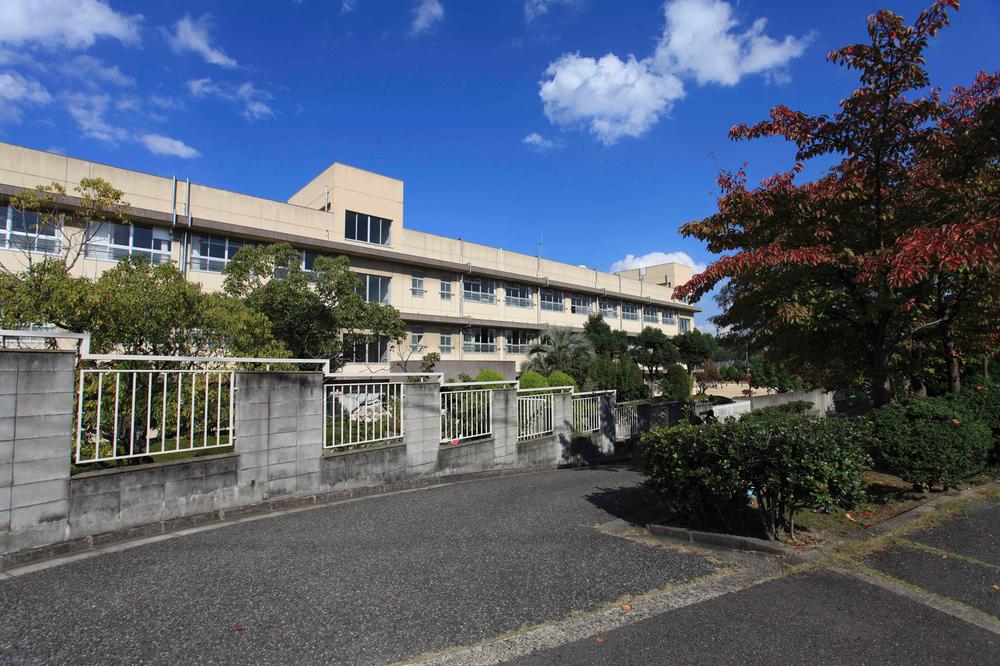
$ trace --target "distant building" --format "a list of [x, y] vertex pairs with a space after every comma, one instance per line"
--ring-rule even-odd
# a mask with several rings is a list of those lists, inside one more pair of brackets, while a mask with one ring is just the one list
[[[139, 255], [155, 263], [173, 262], [193, 281], [210, 290], [222, 288], [222, 270], [239, 249], [248, 244], [289, 243], [301, 251], [303, 266], [307, 271], [319, 255], [347, 255], [352, 269], [362, 277], [366, 299], [394, 305], [407, 325], [407, 339], [397, 348], [387, 342], [351, 350], [347, 371], [386, 370], [406, 359], [415, 370], [424, 354], [438, 351], [443, 359], [439, 368], [449, 376], [491, 367], [514, 377], [539, 331], [549, 324], [581, 329], [588, 315], [599, 311], [613, 328], [635, 335], [648, 325], [672, 335], [692, 329], [695, 307], [672, 299], [673, 288], [691, 278], [690, 267], [673, 263], [614, 274], [405, 228], [402, 181], [335, 162], [284, 203], [12, 145], [0, 142], [0, 263], [15, 268], [22, 254], [16, 249], [26, 240], [20, 216], [6, 205], [6, 199], [24, 189], [59, 181], [70, 193], [82, 177], [102, 177], [124, 192], [134, 225], [103, 225], [87, 245], [84, 257], [75, 267], [76, 274], [94, 277], [124, 256]], [[37, 251], [60, 252], [60, 237], [30, 239]]]

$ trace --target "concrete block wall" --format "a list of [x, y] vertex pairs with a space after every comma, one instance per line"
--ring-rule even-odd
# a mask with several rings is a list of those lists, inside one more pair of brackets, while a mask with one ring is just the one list
[[71, 352], [47, 351], [0, 352], [0, 552], [63, 540], [69, 537], [69, 494], [70, 460], [73, 438], [73, 416], [75, 377], [75, 354]]
[[511, 467], [517, 465], [517, 425], [518, 409], [516, 388], [493, 391], [493, 428], [494, 446], [493, 465], [497, 467]]
[[403, 425], [406, 450], [408, 475], [421, 476], [433, 474], [437, 470], [438, 452], [440, 447], [441, 427], [440, 386], [435, 383], [414, 383], [403, 386], [404, 404]]

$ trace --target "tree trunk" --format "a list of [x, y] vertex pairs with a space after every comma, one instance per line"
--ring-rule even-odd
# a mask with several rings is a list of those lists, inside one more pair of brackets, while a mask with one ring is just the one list
[[961, 390], [960, 366], [952, 334], [951, 322], [947, 320], [942, 323], [942, 340], [947, 370], [949, 392], [953, 394], [958, 394]]
[[891, 387], [889, 375], [889, 351], [883, 336], [879, 339], [874, 341], [873, 347], [871, 375], [872, 384], [871, 389], [871, 399], [873, 407], [878, 407], [888, 404], [891, 400]]

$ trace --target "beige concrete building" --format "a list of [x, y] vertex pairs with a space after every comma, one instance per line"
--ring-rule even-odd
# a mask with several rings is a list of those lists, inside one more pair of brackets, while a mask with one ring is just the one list
[[[414, 371], [425, 353], [440, 352], [443, 370], [451, 377], [461, 371], [473, 374], [483, 367], [495, 367], [512, 377], [526, 358], [527, 349], [547, 324], [581, 329], [590, 313], [600, 312], [612, 327], [634, 335], [649, 325], [672, 335], [692, 329], [695, 307], [673, 300], [672, 289], [691, 277], [688, 266], [668, 264], [614, 274], [406, 228], [403, 181], [335, 163], [284, 202], [280, 202], [12, 145], [0, 142], [0, 197], [8, 197], [24, 189], [58, 181], [70, 194], [83, 177], [101, 177], [125, 192], [133, 225], [105, 225], [88, 241], [83, 259], [74, 267], [77, 274], [94, 277], [124, 256], [142, 255], [157, 263], [172, 262], [206, 289], [220, 289], [224, 265], [243, 245], [288, 242], [302, 251], [304, 268], [309, 268], [317, 255], [345, 255], [363, 280], [366, 297], [394, 306], [407, 324], [407, 339], [400, 345], [378, 345], [356, 351], [347, 370], [386, 370], [407, 361]], [[36, 251], [61, 252], [59, 237], [42, 238], [28, 234], [18, 214], [5, 205], [0, 212], [0, 262], [11, 267], [23, 261], [23, 244], [31, 242]]]

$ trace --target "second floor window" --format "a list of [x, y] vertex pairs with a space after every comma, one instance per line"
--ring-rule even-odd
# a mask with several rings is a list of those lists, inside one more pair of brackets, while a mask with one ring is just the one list
[[600, 315], [607, 319], [612, 319], [617, 318], [617, 306], [616, 302], [610, 299], [600, 298], [598, 302]]
[[345, 237], [348, 239], [382, 245], [389, 245], [391, 238], [391, 228], [392, 220], [346, 210], [345, 229]]
[[415, 353], [419, 353], [425, 350], [424, 339], [425, 331], [421, 328], [415, 328], [411, 330], [411, 338], [410, 342], [411, 350]]
[[561, 291], [549, 289], [540, 289], [540, 306], [542, 310], [556, 311], [560, 312], [564, 310], [564, 297]]
[[639, 306], [634, 303], [622, 303], [622, 318], [625, 320], [639, 320]]
[[240, 239], [193, 235], [191, 241], [191, 250], [190, 267], [197, 271], [221, 273], [230, 260], [235, 256], [237, 252], [245, 246], [254, 246]]
[[45, 220], [35, 213], [28, 211], [22, 211], [9, 207], [0, 207], [0, 247], [31, 253], [58, 254], [61, 250], [61, 223], [55, 220]]
[[507, 283], [505, 289], [505, 302], [506, 306], [528, 308], [532, 307], [532, 287], [525, 285]]
[[389, 292], [390, 278], [388, 277], [358, 273], [358, 275], [362, 282], [357, 292], [368, 302], [385, 304], [389, 303]]
[[424, 287], [424, 278], [422, 274], [414, 274], [411, 278], [411, 292], [413, 296], [422, 297], [426, 291]]
[[169, 229], [144, 227], [140, 225], [103, 222], [91, 228], [85, 249], [85, 257], [94, 259], [112, 261], [117, 261], [130, 256], [139, 256], [145, 258], [153, 265], [171, 262], [171, 233]]
[[677, 313], [675, 310], [668, 308], [664, 308], [662, 315], [663, 319], [662, 320], [664, 324], [677, 324]]
[[381, 338], [374, 341], [366, 342], [362, 339], [358, 339], [351, 336], [345, 336], [343, 344], [343, 352], [344, 360], [348, 362], [370, 364], [383, 364], [389, 362], [389, 347], [388, 340]]
[[464, 279], [464, 297], [467, 301], [487, 303], [496, 303], [496, 286], [495, 281], [478, 277], [468, 276]]
[[441, 355], [448, 354], [452, 353], [453, 349], [452, 336], [450, 333], [441, 333], [439, 337], [440, 338], [439, 345]]
[[643, 306], [643, 321], [649, 323], [658, 323], [658, 312], [656, 307], [650, 306]]
[[478, 328], [470, 328], [465, 330], [463, 337], [463, 348], [465, 352], [476, 353], [491, 353], [496, 352], [496, 338], [494, 329]]
[[686, 333], [692, 331], [692, 320], [687, 318], [679, 318], [679, 333]]
[[534, 341], [535, 335], [533, 331], [514, 329], [506, 331], [506, 352], [512, 354], [527, 354]]
[[571, 312], [574, 314], [583, 315], [587, 315], [591, 314], [592, 304], [592, 300], [590, 296], [577, 295], [573, 295], [571, 301]]
[[449, 300], [452, 298], [453, 292], [452, 290], [453, 284], [451, 280], [442, 279], [440, 282], [440, 298], [443, 300]]

